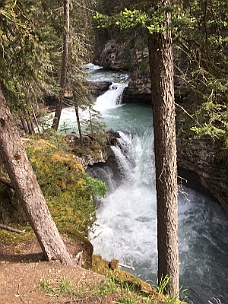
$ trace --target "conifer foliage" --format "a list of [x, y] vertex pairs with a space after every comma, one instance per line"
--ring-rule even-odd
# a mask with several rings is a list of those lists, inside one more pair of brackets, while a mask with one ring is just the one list
[[[11, 110], [15, 117], [20, 119], [25, 132], [34, 133], [34, 121], [39, 129], [37, 118], [40, 114], [40, 103], [45, 95], [51, 95], [58, 96], [60, 91], [64, 93], [68, 84], [72, 85], [67, 74], [71, 70], [71, 75], [75, 75], [74, 85], [81, 84], [77, 87], [82, 88], [82, 80], [76, 74], [80, 71], [85, 53], [85, 37], [82, 26], [76, 27], [71, 37], [71, 44], [69, 43], [71, 58], [62, 73], [60, 64], [63, 53], [61, 37], [65, 31], [64, 14], [64, 7], [62, 1], [33, 1], [27, 0], [23, 1], [3, 0], [0, 4], [0, 130], [0, 155], [15, 191], [27, 215], [28, 220], [35, 233], [47, 260], [58, 259], [66, 264], [72, 264], [71, 258], [64, 244], [50, 213], [43, 194], [20, 139], [20, 135], [15, 124]], [[71, 12], [78, 13], [76, 20], [82, 24], [87, 12], [87, 1], [73, 1], [65, 1], [71, 8]], [[87, 182], [80, 186], [85, 189], [88, 185], [93, 189], [87, 192], [91, 194], [98, 194], [94, 189], [98, 185], [87, 177]], [[77, 9], [72, 9], [72, 5], [76, 5]], [[62, 74], [65, 81], [60, 80]], [[86, 32], [89, 27], [84, 27]], [[58, 163], [58, 159], [54, 160]]]

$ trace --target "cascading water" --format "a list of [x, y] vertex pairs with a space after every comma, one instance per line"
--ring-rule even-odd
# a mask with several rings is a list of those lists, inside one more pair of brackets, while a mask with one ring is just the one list
[[[92, 64], [88, 64], [83, 67], [88, 72], [86, 78], [90, 81], [97, 81], [98, 78], [100, 82], [101, 81], [111, 81], [112, 83], [110, 86], [108, 91], [98, 97], [94, 105], [94, 109], [102, 113], [106, 110], [115, 108], [121, 106], [121, 102], [123, 91], [127, 87], [128, 83], [128, 74], [123, 74], [117, 73], [104, 71], [98, 66]], [[65, 133], [73, 131], [78, 132], [76, 121], [76, 116], [74, 107], [69, 107], [62, 110], [62, 114], [61, 114], [59, 131], [64, 131]], [[89, 112], [85, 110], [80, 112], [81, 118], [89, 118]]]
[[[121, 185], [113, 191], [103, 200], [98, 209], [95, 233], [91, 237], [95, 252], [102, 255], [102, 257], [108, 260], [115, 258], [119, 259], [120, 263], [130, 265], [135, 268], [134, 274], [139, 275], [143, 279], [155, 284], [156, 280], [157, 265], [156, 198], [155, 181], [152, 142], [153, 136], [151, 129], [142, 134], [125, 134], [120, 132], [121, 136], [118, 147], [112, 147], [123, 179]], [[225, 214], [218, 205], [209, 198], [195, 191], [180, 186], [179, 193], [179, 241], [180, 263], [180, 285], [188, 289], [187, 293], [190, 301], [194, 303], [227, 303], [228, 296], [227, 287], [227, 248], [228, 242], [227, 231], [228, 227]]]
[[[108, 127], [120, 132], [120, 138], [117, 146], [112, 147], [120, 174], [122, 178], [120, 184], [114, 180], [114, 175], [109, 167], [93, 166], [96, 176], [106, 180], [110, 190], [106, 198], [102, 199], [97, 210], [97, 220], [94, 233], [89, 236], [94, 247], [94, 252], [109, 260], [116, 257], [122, 264], [132, 265], [135, 269], [133, 273], [156, 285], [157, 260], [156, 235], [156, 204], [155, 173], [153, 147], [152, 115], [150, 106], [135, 104], [115, 105], [114, 98], [116, 91], [111, 89], [96, 101]], [[228, 227], [227, 218], [221, 207], [209, 198], [191, 189], [180, 187], [179, 192], [179, 241], [180, 263], [180, 285], [187, 289], [188, 300], [196, 304], [217, 303], [228, 304]], [[90, 77], [98, 81], [107, 77], [113, 78], [113, 73], [104, 75], [98, 68]], [[128, 80], [126, 76], [118, 75], [121, 85]], [[109, 109], [109, 97], [112, 101], [112, 105]], [[115, 78], [115, 83], [119, 80]]]
[[[134, 266], [137, 274], [151, 274], [153, 268], [156, 269], [157, 252], [156, 248], [156, 196], [152, 153], [153, 135], [150, 131], [140, 135], [136, 134], [127, 134], [120, 132], [121, 137], [117, 146], [112, 147], [122, 179], [121, 185], [113, 191], [105, 198], [97, 211], [97, 226], [92, 241], [95, 251], [107, 259], [117, 258], [121, 262], [128, 265]], [[154, 273], [153, 280], [157, 276]], [[150, 259], [151, 263], [147, 263]], [[154, 244], [152, 240], [155, 240]]]
[[127, 86], [127, 83], [112, 83], [112, 85], [110, 85], [109, 90], [102, 95], [98, 97], [95, 104], [94, 109], [98, 111], [103, 111], [106, 109], [110, 109], [115, 108], [119, 105], [120, 107], [121, 103], [122, 95], [125, 87]]
[[152, 152], [153, 150], [152, 146], [153, 142], [153, 136], [152, 129], [144, 134], [140, 135], [136, 134], [126, 134], [122, 132], [119, 132], [120, 138], [117, 140], [118, 144], [111, 147], [116, 159], [117, 165], [124, 182], [128, 181], [132, 185], [140, 183], [145, 185], [154, 186], [155, 183], [154, 178], [155, 178], [154, 173], [155, 171], [153, 157], [148, 152], [148, 150]]

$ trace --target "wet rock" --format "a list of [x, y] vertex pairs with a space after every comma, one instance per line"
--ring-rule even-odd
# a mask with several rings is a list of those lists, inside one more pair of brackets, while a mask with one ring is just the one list
[[106, 81], [94, 82], [90, 81], [89, 84], [89, 89], [91, 93], [92, 96], [97, 97], [101, 95], [109, 89], [109, 87], [112, 83], [113, 82]]
[[119, 133], [114, 131], [111, 129], [109, 129], [109, 130], [105, 132], [106, 136], [106, 145], [111, 146], [113, 146], [117, 144], [117, 139], [121, 137], [120, 136]]

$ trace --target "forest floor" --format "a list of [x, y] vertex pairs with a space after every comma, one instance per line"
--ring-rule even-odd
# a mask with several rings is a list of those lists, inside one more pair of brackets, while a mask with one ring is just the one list
[[[66, 266], [57, 261], [46, 262], [42, 260], [42, 251], [37, 241], [33, 239], [24, 243], [14, 246], [4, 246], [0, 244], [0, 304], [34, 304], [57, 303], [63, 303], [67, 304], [74, 303], [87, 303], [92, 304], [101, 303], [105, 304], [124, 303], [165, 303], [158, 297], [151, 299], [133, 292], [128, 288], [119, 287], [111, 279], [91, 271], [78, 267]], [[71, 254], [76, 249], [71, 242], [66, 246]]]

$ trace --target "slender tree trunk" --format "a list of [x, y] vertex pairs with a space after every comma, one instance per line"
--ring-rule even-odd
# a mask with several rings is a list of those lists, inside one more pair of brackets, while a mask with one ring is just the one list
[[92, 120], [91, 107], [89, 107], [89, 114], [90, 120], [89, 118], [90, 132], [92, 136], [93, 134], [93, 127]]
[[27, 115], [26, 119], [27, 125], [29, 132], [30, 136], [31, 135], [35, 133], [33, 125], [33, 123], [30, 117], [30, 113], [28, 112], [27, 111]]
[[78, 105], [77, 98], [75, 91], [73, 91], [73, 95], [75, 110], [77, 123], [80, 139], [80, 145], [84, 144], [83, 143], [83, 140], [81, 126], [80, 118], [79, 113], [79, 109]]
[[21, 115], [20, 114], [20, 119], [24, 130], [26, 134], [27, 133], [28, 135], [29, 132], [27, 124], [23, 116]]
[[34, 119], [38, 133], [41, 134], [40, 128], [37, 118], [36, 114], [34, 110], [35, 109], [32, 110]]
[[[166, 292], [178, 296], [179, 292], [179, 268], [178, 245], [178, 214], [177, 191], [177, 175], [176, 152], [176, 139], [175, 116], [174, 90], [173, 69], [173, 64], [172, 43], [171, 32], [168, 28], [171, 21], [170, 13], [167, 13], [164, 27], [165, 33], [161, 34], [157, 33], [149, 35], [149, 54], [151, 75], [152, 97], [154, 124], [154, 143], [155, 153], [156, 175], [157, 203], [157, 225], [158, 261], [158, 283], [168, 274], [169, 282], [166, 288]], [[164, 6], [169, 5], [171, 1], [167, 0], [162, 2]]]
[[54, 118], [53, 123], [53, 129], [57, 131], [58, 129], [60, 119], [63, 106], [63, 102], [64, 98], [66, 83], [67, 78], [68, 62], [69, 50], [68, 52], [69, 44], [69, 28], [70, 24], [69, 5], [69, 0], [64, 0], [64, 4], [65, 28], [65, 32], [63, 36], [63, 42], [62, 63], [61, 71], [60, 88], [60, 94], [59, 99], [57, 104]]
[[27, 214], [29, 222], [35, 233], [47, 260], [57, 259], [66, 264], [72, 264], [71, 259], [48, 209], [45, 199], [37, 181], [37, 180], [20, 139], [19, 133], [14, 123], [13, 118], [6, 103], [2, 90], [0, 89], [0, 154], [13, 186]]

